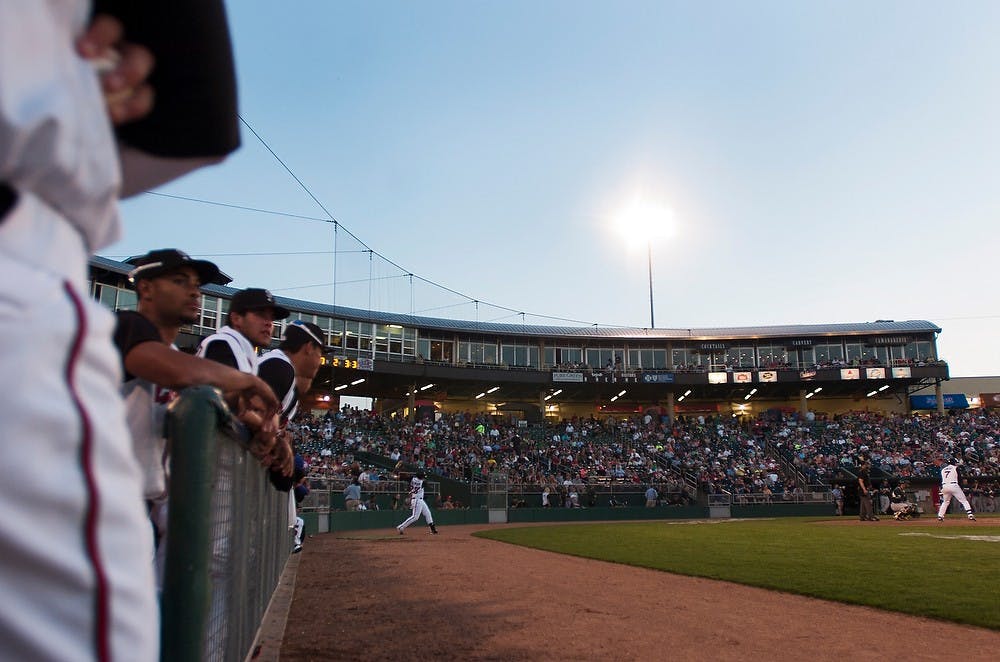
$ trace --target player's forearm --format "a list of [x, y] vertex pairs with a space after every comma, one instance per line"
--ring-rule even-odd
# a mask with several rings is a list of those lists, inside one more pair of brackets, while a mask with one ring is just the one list
[[244, 390], [250, 387], [253, 380], [252, 376], [216, 362], [192, 356], [176, 351], [161, 343], [147, 342], [135, 347], [125, 358], [125, 368], [129, 373], [163, 387], [177, 390], [191, 386], [206, 385], [216, 386], [226, 392]]

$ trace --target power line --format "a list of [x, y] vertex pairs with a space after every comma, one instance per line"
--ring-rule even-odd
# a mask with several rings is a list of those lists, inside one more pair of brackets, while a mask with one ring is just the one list
[[[263, 138], [243, 116], [239, 114], [239, 119], [272, 156], [326, 215], [328, 219], [278, 212], [251, 207], [158, 193], [149, 194], [239, 209], [261, 213], [266, 213], [301, 219], [333, 223], [336, 235], [341, 228], [360, 245], [365, 247], [369, 253], [371, 257], [377, 256], [386, 263], [400, 270], [404, 274], [459, 297], [466, 299], [466, 303], [476, 303], [477, 311], [480, 303], [507, 312], [525, 315], [522, 311], [497, 304], [483, 302], [451, 288], [414, 274], [380, 253], [375, 251], [343, 225], [278, 155]], [[530, 314], [534, 317], [583, 324], [597, 324], [595, 323], [558, 317]], [[334, 256], [339, 252], [335, 250]]]
[[[191, 254], [190, 257], [205, 258], [232, 257], [284, 256], [321, 255], [334, 255], [336, 251], [285, 251], [283, 252], [247, 252], [223, 253]], [[116, 259], [124, 259], [132, 256], [130, 255], [109, 255], [105, 257]], [[339, 251], [343, 254], [356, 253], [368, 253], [368, 250], [353, 250], [349, 251]]]
[[163, 193], [152, 191], [147, 191], [143, 194], [186, 201], [215, 206], [230, 208], [259, 213], [282, 216], [304, 220], [316, 221], [326, 223], [332, 223], [328, 219], [272, 210], [258, 208], [191, 197]]

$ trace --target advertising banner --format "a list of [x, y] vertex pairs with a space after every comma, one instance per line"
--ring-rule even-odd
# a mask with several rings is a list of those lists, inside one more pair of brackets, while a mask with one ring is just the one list
[[982, 407], [1000, 407], [1000, 393], [980, 393], [980, 400]]
[[840, 371], [842, 380], [856, 380], [860, 379], [860, 369], [856, 368], [850, 368], [846, 369], [841, 369]]
[[708, 374], [709, 384], [725, 384], [729, 381], [727, 380], [728, 374], [725, 372], [709, 372]]
[[[968, 399], [965, 394], [943, 394], [942, 398], [945, 409], [965, 409], [969, 407]], [[910, 405], [912, 409], [935, 409], [937, 405], [935, 395], [910, 395]]]

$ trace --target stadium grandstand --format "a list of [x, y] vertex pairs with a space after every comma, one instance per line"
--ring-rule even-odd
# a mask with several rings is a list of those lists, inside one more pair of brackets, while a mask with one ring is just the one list
[[[475, 411], [532, 424], [572, 417], [652, 412], [670, 419], [683, 413], [754, 417], [767, 410], [834, 413], [859, 410], [908, 413], [913, 392], [934, 393], [919, 406], [943, 412], [946, 406], [941, 384], [949, 378], [947, 363], [937, 356], [936, 337], [942, 330], [932, 322], [880, 320], [862, 323], [714, 328], [650, 328], [549, 326], [456, 320], [359, 309], [277, 297], [293, 314], [285, 323], [300, 319], [320, 325], [333, 352], [328, 355], [305, 406], [314, 411], [339, 408], [340, 396], [371, 397], [378, 413], [412, 416], [433, 412]], [[132, 265], [96, 256], [89, 261], [93, 296], [112, 309], [134, 309], [135, 296], [126, 279]], [[204, 286], [199, 322], [183, 330], [177, 344], [186, 351], [224, 324], [233, 287]], [[282, 335], [284, 324], [275, 324], [275, 343]]]

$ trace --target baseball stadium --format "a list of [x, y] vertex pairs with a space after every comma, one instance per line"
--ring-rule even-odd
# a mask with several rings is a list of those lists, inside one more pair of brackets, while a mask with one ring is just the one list
[[1000, 91], [998, 3], [974, 0], [956, 10], [933, 3], [447, 2], [349, 2], [0, 0], [0, 365], [7, 382], [0, 403], [0, 660], [80, 662], [776, 660], [996, 660], [1000, 655], [1000, 390], [999, 313], [986, 274], [995, 262]]
[[[288, 512], [207, 392], [187, 394], [174, 407], [177, 420], [201, 422], [171, 438], [174, 481], [185, 463], [210, 467], [216, 462], [241, 465], [224, 508], [219, 505], [217, 477], [202, 475], [202, 491], [180, 488], [192, 502], [172, 498], [171, 507], [201, 513], [203, 533], [186, 541], [227, 538], [237, 550], [223, 580], [208, 571], [206, 547], [168, 550], [202, 571], [167, 570], [164, 625], [184, 632], [166, 641], [213, 659], [351, 659], [627, 659], [738, 659], [767, 654], [790, 659], [820, 645], [819, 659], [832, 659], [864, 647], [873, 657], [900, 653], [894, 633], [905, 627], [913, 659], [921, 659], [944, 630], [967, 659], [990, 659], [1000, 639], [998, 482], [1000, 417], [990, 393], [955, 394], [935, 342], [942, 328], [923, 320], [704, 329], [595, 328], [486, 323], [380, 312], [274, 297], [291, 315], [273, 326], [274, 346], [295, 320], [314, 324], [325, 333], [323, 362], [290, 428], [307, 471], [298, 510], [305, 536], [293, 551]], [[131, 262], [95, 257], [90, 261], [91, 295], [115, 310], [135, 308]], [[176, 345], [187, 352], [226, 324], [234, 288], [204, 285], [197, 322], [183, 328]], [[408, 513], [409, 481], [426, 476], [426, 501], [438, 530], [396, 528]], [[935, 459], [958, 465], [969, 513], [955, 505], [939, 519], [940, 475]], [[170, 604], [197, 601], [199, 594], [228, 595], [226, 614], [176, 615]], [[344, 396], [370, 398], [370, 409], [343, 404]]]

